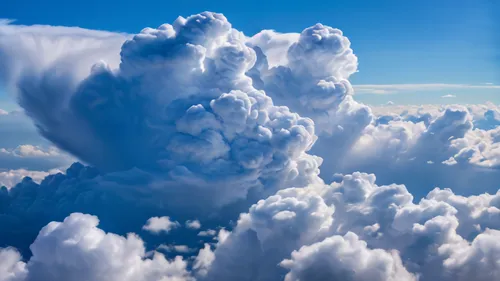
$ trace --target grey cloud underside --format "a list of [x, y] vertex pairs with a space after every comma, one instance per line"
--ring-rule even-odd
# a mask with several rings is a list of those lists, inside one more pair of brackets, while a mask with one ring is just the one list
[[0, 24], [0, 82], [18, 94], [19, 103], [44, 138], [89, 165], [74, 164], [63, 174], [49, 175], [39, 185], [28, 178], [11, 188], [0, 191], [0, 281], [160, 280], [165, 281], [258, 280], [262, 281], [371, 280], [473, 280], [488, 281], [500, 278], [499, 254], [500, 200], [498, 190], [499, 113], [495, 106], [404, 109], [372, 108], [355, 101], [349, 77], [357, 71], [358, 60], [342, 31], [318, 23], [295, 35], [264, 31], [250, 38], [233, 28], [223, 15], [207, 12], [145, 30], [134, 36], [59, 27], [28, 27]]

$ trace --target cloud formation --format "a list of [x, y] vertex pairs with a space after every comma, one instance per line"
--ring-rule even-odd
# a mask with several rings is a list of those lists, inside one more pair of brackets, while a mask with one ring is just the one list
[[205, 12], [153, 28], [145, 28], [135, 36], [62, 27], [20, 26], [5, 22], [0, 27], [0, 81], [18, 95], [19, 103], [41, 134], [58, 149], [30, 142], [7, 146], [0, 152], [15, 158], [49, 158], [63, 150], [89, 165], [75, 163], [64, 172], [47, 176], [39, 183], [27, 177], [11, 188], [0, 188], [0, 278], [10, 281], [156, 280], [160, 281], [299, 280], [397, 280], [490, 281], [498, 277], [500, 194], [498, 190], [498, 110], [495, 105], [410, 107], [390, 105], [374, 109], [355, 101], [349, 77], [357, 71], [357, 61], [348, 39], [340, 30], [317, 23], [299, 33], [282, 34], [267, 29], [249, 38], [234, 28], [222, 14]]
[[[186, 262], [180, 257], [168, 261], [161, 253], [154, 253], [152, 257], [148, 257], [145, 250], [144, 243], [138, 236], [131, 234], [125, 237], [110, 233], [106, 233], [97, 227], [99, 222], [96, 217], [77, 213], [73, 213], [62, 222], [52, 222], [43, 228], [31, 247], [33, 255], [26, 264], [13, 260], [16, 264], [7, 269], [7, 276], [13, 276], [6, 280], [19, 281], [70, 280], [75, 281], [94, 280], [98, 281], [127, 280], [133, 281], [140, 280], [149, 281], [153, 280], [162, 281], [185, 281], [192, 280], [186, 268]], [[11, 259], [15, 258], [19, 254], [6, 252], [6, 254], [15, 255]]]
[[[285, 280], [323, 280], [327, 279], [366, 280], [418, 280], [453, 280], [469, 280], [473, 274], [478, 274], [478, 280], [491, 280], [498, 268], [495, 261], [498, 253], [492, 244], [490, 253], [483, 244], [499, 232], [490, 230], [498, 227], [494, 219], [500, 212], [496, 206], [499, 194], [465, 197], [456, 195], [449, 189], [435, 189], [417, 203], [413, 203], [413, 197], [403, 185], [376, 186], [374, 175], [357, 173], [343, 177], [339, 183], [296, 189], [287, 189], [254, 205], [247, 214], [242, 214], [236, 227], [230, 235], [215, 251], [215, 259], [208, 274], [208, 280], [276, 280], [281, 275], [286, 274]], [[476, 267], [484, 267], [487, 263], [492, 267], [480, 274]], [[291, 271], [287, 272], [274, 266], [277, 262]], [[457, 253], [468, 253], [459, 258]], [[244, 264], [247, 268], [238, 268]]]
[[148, 219], [147, 223], [143, 226], [143, 229], [150, 232], [155, 234], [159, 234], [161, 232], [169, 233], [172, 229], [178, 228], [181, 225], [176, 221], [171, 221], [169, 217], [167, 216], [163, 216], [165, 217], [153, 217], [149, 219]]

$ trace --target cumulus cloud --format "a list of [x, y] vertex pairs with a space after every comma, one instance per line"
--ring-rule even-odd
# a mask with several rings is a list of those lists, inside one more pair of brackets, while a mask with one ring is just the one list
[[9, 248], [0, 248], [0, 281], [8, 281], [23, 280], [26, 275], [25, 263], [21, 261], [21, 255], [15, 249]]
[[52, 222], [43, 228], [31, 248], [33, 255], [25, 265], [17, 264], [9, 269], [8, 273], [17, 277], [19, 271], [25, 266], [25, 270], [20, 278], [10, 280], [28, 281], [47, 280], [75, 280], [104, 280], [131, 280], [185, 281], [192, 280], [186, 268], [187, 264], [180, 256], [172, 260], [167, 260], [161, 253], [154, 253], [153, 257], [146, 257], [144, 243], [137, 235], [131, 234], [125, 237], [110, 233], [106, 233], [97, 227], [99, 222], [96, 217], [77, 213], [73, 213], [62, 222]]
[[172, 221], [171, 222], [170, 217], [166, 216], [162, 217], [153, 217], [149, 219], [148, 219], [147, 223], [143, 226], [143, 229], [152, 233], [158, 234], [161, 232], [169, 233], [172, 229], [178, 228], [181, 225], [176, 221]]
[[408, 272], [403, 266], [401, 261], [397, 253], [389, 253], [379, 249], [372, 250], [367, 248], [366, 243], [362, 241], [353, 233], [347, 233], [344, 237], [340, 236], [329, 237], [322, 241], [311, 245], [301, 247], [300, 250], [292, 252], [292, 259], [282, 261], [280, 265], [291, 270], [285, 277], [285, 281], [291, 281], [308, 280], [312, 281], [329, 280], [346, 280], [358, 281], [369, 280], [392, 281], [400, 280], [403, 281], [417, 281], [416, 277]]
[[[324, 280], [328, 279], [365, 280], [409, 280], [432, 280], [469, 280], [474, 271], [476, 261], [481, 260], [481, 265], [491, 264], [491, 271], [485, 271], [479, 280], [489, 280], [496, 275], [496, 246], [492, 246], [488, 252], [482, 247], [496, 232], [487, 229], [499, 227], [493, 218], [500, 214], [497, 204], [499, 194], [465, 197], [454, 194], [451, 190], [435, 189], [417, 203], [404, 186], [398, 185], [377, 186], [375, 175], [356, 173], [342, 177], [340, 182], [329, 185], [314, 185], [306, 188], [282, 190], [275, 195], [254, 205], [247, 214], [242, 214], [236, 227], [229, 236], [215, 251], [215, 259], [208, 273], [208, 280], [276, 280], [285, 273], [287, 280]], [[274, 266], [277, 262], [291, 271], [287, 272]], [[471, 253], [461, 257], [459, 262], [455, 253]], [[248, 268], [239, 268], [244, 263]], [[237, 268], [237, 272], [227, 268]]]
[[[282, 34], [269, 29], [249, 38], [234, 28], [222, 14], [205, 12], [153, 28], [146, 28], [135, 36], [62, 27], [19, 26], [4, 22], [0, 31], [0, 81], [18, 95], [19, 104], [51, 146], [29, 141], [7, 146], [0, 152], [13, 158], [48, 158], [65, 151], [90, 166], [75, 163], [65, 172], [47, 176], [39, 183], [29, 178], [0, 191], [0, 252], [0, 274], [9, 281], [64, 280], [156, 280], [160, 281], [289, 280], [441, 280], [445, 281], [492, 280], [498, 276], [498, 217], [500, 213], [498, 186], [498, 110], [495, 105], [473, 106], [403, 106], [393, 105], [371, 108], [355, 101], [349, 77], [357, 71], [358, 60], [347, 37], [340, 30], [317, 23], [299, 33]], [[131, 232], [141, 232], [147, 243]], [[184, 228], [170, 218], [186, 222]], [[396, 87], [373, 87], [385, 91]]]
[[186, 227], [190, 229], [199, 229], [201, 228], [201, 224], [199, 220], [189, 220], [185, 222]]
[[[494, 169], [496, 161], [495, 145], [496, 107], [492, 104], [481, 106], [472, 105], [456, 106], [386, 106], [373, 108], [373, 122], [364, 128], [348, 147], [342, 159], [338, 159], [332, 169], [338, 173], [351, 173], [357, 171], [375, 173], [384, 185], [396, 182], [405, 184], [416, 197], [420, 198], [436, 186], [453, 188], [463, 194], [477, 194], [477, 192], [495, 192], [498, 188], [496, 181], [498, 174]], [[311, 150], [326, 159], [335, 154], [335, 150], [320, 149]], [[325, 174], [325, 166], [321, 166], [324, 180], [332, 180], [331, 174]], [[477, 183], [475, 190], [470, 188], [470, 182]], [[452, 165], [460, 159], [461, 165]], [[428, 165], [429, 160], [435, 165]]]
[[288, 50], [293, 43], [297, 41], [301, 34], [295, 33], [280, 33], [273, 30], [263, 30], [255, 35], [248, 39], [248, 43], [253, 46], [258, 46], [267, 57], [267, 62], [270, 67], [285, 65], [289, 62], [286, 54], [283, 50]]

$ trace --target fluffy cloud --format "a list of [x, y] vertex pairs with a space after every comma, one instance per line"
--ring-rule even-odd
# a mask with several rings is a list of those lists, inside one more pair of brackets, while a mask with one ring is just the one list
[[186, 227], [190, 229], [199, 229], [201, 228], [201, 224], [199, 220], [189, 220], [185, 222]]
[[[65, 72], [65, 77], [39, 75], [19, 80], [20, 102], [45, 137], [78, 158], [107, 172], [114, 172], [137, 168], [158, 177], [158, 185], [168, 186], [173, 196], [180, 196], [176, 202], [187, 202], [185, 193], [201, 192], [204, 200], [196, 203], [220, 206], [244, 199], [251, 190], [259, 189], [269, 194], [287, 184], [306, 185], [317, 173], [317, 159], [304, 153], [310, 149], [315, 140], [313, 121], [307, 118], [302, 118], [285, 107], [275, 106], [270, 98], [252, 86], [252, 80], [244, 74], [254, 65], [256, 58], [255, 51], [245, 45], [246, 38], [232, 27], [225, 17], [219, 14], [205, 13], [185, 18], [178, 18], [172, 25], [164, 24], [157, 29], [147, 28], [122, 45], [121, 62], [117, 69], [103, 62], [94, 65], [89, 76], [82, 81], [79, 73]], [[188, 192], [175, 192], [180, 186]]]
[[210, 229], [202, 231], [201, 230], [198, 234], [198, 236], [206, 237], [209, 236], [215, 236], [217, 234], [216, 230]]
[[[95, 48], [106, 49], [105, 53], [94, 52], [81, 41], [67, 38], [72, 30], [60, 29], [47, 31], [52, 43], [67, 40], [80, 47], [52, 54], [54, 58], [2, 78], [17, 87], [20, 104], [33, 120], [41, 134], [58, 147], [94, 167], [73, 166], [65, 173], [48, 177], [39, 184], [26, 180], [2, 195], [2, 225], [9, 225], [0, 232], [2, 243], [18, 247], [24, 255], [28, 253], [27, 242], [32, 241], [40, 227], [51, 220], [60, 220], [72, 212], [84, 212], [99, 215], [106, 229], [122, 234], [132, 231], [138, 232], [148, 218], [166, 214], [182, 221], [197, 216], [208, 229], [215, 229], [233, 219], [257, 200], [272, 194], [283, 187], [302, 186], [320, 180], [317, 176], [321, 159], [306, 153], [316, 141], [313, 121], [290, 111], [287, 107], [274, 105], [271, 97], [253, 87], [251, 78], [244, 74], [256, 63], [256, 52], [247, 45], [247, 38], [232, 27], [222, 14], [205, 13], [185, 18], [179, 18], [171, 25], [166, 23], [157, 29], [147, 28], [124, 43], [120, 52], [111, 45], [125, 39], [120, 35], [78, 30], [81, 38], [89, 38]], [[28, 27], [7, 27], [2, 42], [25, 40], [21, 32], [8, 32], [11, 28], [23, 30]], [[54, 75], [53, 69], [69, 60], [71, 67]], [[88, 65], [95, 54], [112, 61]], [[32, 51], [21, 46], [18, 52], [8, 55], [13, 58]], [[78, 53], [81, 47], [93, 55], [88, 57]], [[114, 50], [121, 64], [107, 54]], [[19, 229], [21, 235], [11, 236], [11, 229]], [[23, 225], [26, 220], [35, 223]], [[28, 42], [32, 33], [27, 31]]]
[[169, 217], [167, 216], [163, 216], [165, 217], [153, 217], [149, 219], [148, 219], [147, 223], [143, 226], [143, 229], [150, 232], [155, 234], [159, 234], [161, 232], [169, 233], [172, 229], [177, 228], [181, 225], [176, 221], [171, 221]]
[[392, 281], [400, 280], [403, 281], [414, 281], [418, 279], [411, 274], [404, 268], [400, 259], [397, 253], [391, 254], [379, 249], [373, 250], [368, 249], [366, 243], [359, 240], [357, 236], [353, 233], [347, 233], [344, 237], [340, 236], [334, 236], [309, 246], [305, 246], [292, 253], [292, 259], [282, 261], [280, 265], [291, 270], [285, 277], [285, 281], [291, 281], [308, 280], [312, 281], [329, 280], [345, 280], [360, 281], [369, 280]]
[[[208, 273], [208, 280], [276, 280], [285, 273], [287, 280], [320, 280], [341, 278], [351, 280], [414, 280], [419, 276], [420, 280], [468, 280], [475, 273], [476, 263], [479, 259], [484, 273], [479, 280], [491, 280], [498, 268], [496, 260], [499, 253], [496, 245], [486, 246], [498, 232], [488, 229], [500, 227], [495, 222], [500, 210], [498, 206], [498, 194], [466, 197], [456, 195], [450, 190], [435, 189], [417, 203], [413, 203], [413, 196], [401, 185], [376, 186], [374, 175], [358, 173], [344, 176], [339, 182], [328, 185], [314, 185], [306, 188], [282, 190], [275, 195], [254, 205], [248, 214], [243, 214], [236, 227], [229, 236], [215, 251], [215, 259]], [[280, 262], [290, 273], [273, 266]], [[228, 268], [238, 268], [235, 272]], [[244, 264], [246, 268], [238, 267]]]
[[[75, 281], [82, 280], [126, 280], [131, 280], [185, 281], [192, 280], [186, 268], [187, 264], [180, 256], [172, 260], [167, 260], [161, 253], [156, 253], [151, 257], [147, 257], [143, 241], [138, 236], [131, 234], [125, 237], [110, 233], [106, 233], [97, 227], [99, 222], [96, 217], [77, 213], [73, 213], [62, 222], [52, 222], [43, 228], [31, 248], [33, 255], [25, 265], [19, 262], [7, 269], [12, 278], [7, 280], [31, 281], [54, 280], [70, 280]], [[15, 279], [20, 273], [20, 277]]]
[[0, 281], [12, 281], [21, 280], [25, 279], [26, 274], [25, 263], [21, 261], [21, 255], [15, 249], [9, 248], [0, 248]]
[[[395, 182], [404, 183], [416, 197], [420, 198], [435, 187], [452, 188], [464, 194], [476, 194], [480, 192], [495, 192], [498, 188], [497, 181], [498, 175], [495, 170], [496, 156], [496, 129], [489, 129], [494, 123], [492, 118], [487, 120], [485, 116], [492, 116], [493, 105], [480, 106], [435, 106], [415, 107], [389, 106], [377, 109], [375, 121], [363, 129], [361, 134], [356, 138], [344, 154], [345, 157], [337, 161], [333, 169], [337, 173], [347, 174], [357, 171], [364, 171], [376, 174], [380, 182], [387, 184]], [[324, 149], [312, 149], [326, 159], [335, 153]], [[325, 174], [322, 165], [322, 175], [325, 180], [333, 179], [329, 174]], [[476, 190], [470, 189], [470, 182], [477, 182]], [[451, 165], [460, 162], [462, 165]]]
[[[252, 37], [249, 42], [257, 51], [261, 51], [265, 55], [257, 56], [257, 63], [249, 74], [255, 80], [263, 82], [258, 87], [263, 88], [276, 104], [284, 105], [304, 116], [312, 117], [320, 134], [324, 132], [331, 134], [336, 128], [335, 123], [342, 124], [346, 107], [350, 107], [354, 110], [358, 110], [357, 104], [347, 97], [352, 94], [352, 87], [348, 80], [349, 76], [357, 70], [357, 58], [350, 47], [350, 42], [340, 30], [318, 24], [304, 30], [300, 35], [284, 34], [268, 31], [264, 31]], [[281, 64], [275, 65], [267, 62], [267, 58], [271, 59], [276, 57], [275, 53], [286, 55], [286, 59], [279, 59]], [[276, 44], [284, 41], [288, 43]]]

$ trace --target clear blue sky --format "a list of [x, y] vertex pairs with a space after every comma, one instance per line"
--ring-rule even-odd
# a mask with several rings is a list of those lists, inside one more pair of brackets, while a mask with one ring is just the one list
[[[88, 0], [84, 1], [50, 0], [1, 0], [0, 18], [16, 19], [18, 24], [41, 24], [75, 26], [87, 28], [136, 33], [146, 26], [155, 27], [166, 22], [171, 22], [179, 15], [185, 16], [206, 10], [224, 13], [237, 29], [250, 36], [263, 29], [274, 29], [281, 32], [299, 32], [304, 28], [318, 22], [342, 29], [352, 42], [353, 49], [360, 59], [360, 72], [352, 77], [353, 84], [473, 84], [492, 83], [500, 86], [500, 0], [385, 0], [375, 1], [371, 0], [307, 1], [260, 1], [195, 0], [187, 1], [143, 0], [139, 1], [125, 0]], [[406, 103], [443, 102], [442, 95], [451, 94], [458, 96], [452, 102], [483, 102], [487, 100], [500, 103], [500, 89], [453, 89], [425, 90], [407, 90], [398, 94], [377, 96], [359, 93], [358, 98], [372, 104], [390, 100]]]

